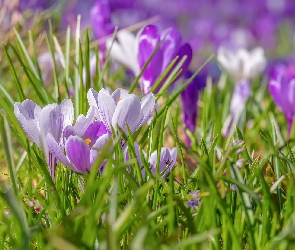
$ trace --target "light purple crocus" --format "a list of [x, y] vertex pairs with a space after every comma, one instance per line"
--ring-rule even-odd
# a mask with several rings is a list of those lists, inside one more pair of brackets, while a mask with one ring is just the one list
[[293, 122], [295, 113], [295, 65], [293, 64], [286, 65], [282, 64], [276, 66], [275, 71], [271, 79], [270, 80], [268, 88], [271, 95], [274, 101], [281, 109], [284, 113], [287, 121], [288, 129], [288, 137], [290, 137]]
[[15, 103], [14, 108], [14, 112], [20, 124], [28, 136], [37, 146], [41, 150], [45, 156], [49, 169], [50, 174], [53, 180], [55, 180], [55, 175], [57, 164], [57, 160], [55, 156], [48, 149], [48, 143], [47, 136], [50, 135], [53, 141], [58, 145], [63, 145], [63, 131], [67, 126], [72, 124], [74, 118], [74, 114], [73, 105], [71, 100], [68, 99], [63, 101], [60, 105], [56, 104], [50, 104], [41, 109], [37, 104], [30, 100], [26, 100], [21, 103]]
[[108, 90], [102, 89], [98, 92], [91, 88], [87, 94], [89, 105], [95, 107], [97, 112], [97, 115], [101, 120], [107, 129], [108, 133], [112, 133], [112, 127], [116, 133], [118, 125], [126, 134], [128, 134], [127, 123], [132, 133], [139, 129], [142, 125], [146, 123], [151, 116], [155, 106], [155, 96], [151, 93], [145, 96], [141, 100], [134, 94], [129, 94], [128, 91], [119, 88], [111, 94]]
[[[90, 171], [97, 158], [99, 155], [99, 150], [102, 149], [111, 136], [108, 134], [106, 129], [102, 122], [97, 120], [93, 121], [94, 112], [90, 111], [87, 117], [81, 116], [79, 118], [74, 126], [67, 126], [64, 132], [64, 146], [58, 145], [50, 134], [47, 136], [49, 151], [61, 162], [76, 172], [82, 173], [86, 173]], [[100, 168], [102, 168], [105, 162], [103, 162]]]
[[189, 207], [193, 209], [191, 210], [195, 210], [195, 208], [199, 206], [199, 203], [201, 199], [200, 194], [200, 190], [196, 190], [198, 191], [192, 191], [191, 190], [190, 195], [192, 199], [188, 201], [187, 202], [187, 206]]
[[[182, 116], [184, 124], [193, 134], [194, 132], [196, 127], [197, 113], [198, 109], [197, 108], [197, 104], [199, 92], [205, 88], [207, 79], [207, 75], [205, 74], [200, 73], [195, 77], [189, 85], [185, 88], [181, 94], [182, 108]], [[188, 79], [192, 76], [191, 72], [187, 71], [184, 78]], [[191, 142], [189, 137], [188, 137], [186, 133], [186, 142], [189, 147], [191, 146]]]
[[[187, 43], [183, 44], [181, 35], [179, 31], [175, 28], [170, 28], [160, 33], [158, 27], [154, 25], [148, 25], [139, 32], [138, 43], [138, 54], [137, 56], [139, 68], [142, 69], [152, 54], [155, 50], [160, 41], [164, 39], [164, 40], [160, 47], [154, 55], [149, 64], [148, 64], [141, 77], [141, 88], [144, 95], [145, 95], [149, 92], [156, 81], [165, 71], [169, 65], [172, 61], [177, 55], [179, 57], [173, 68], [169, 71], [168, 75], [172, 73], [173, 70], [182, 59], [186, 56], [186, 60], [181, 67], [181, 72], [175, 81], [179, 79], [187, 69], [191, 61], [192, 57], [192, 51], [191, 46]], [[155, 92], [156, 94], [167, 78], [167, 76], [161, 83], [159, 87]]]
[[226, 137], [230, 134], [234, 125], [238, 123], [240, 117], [244, 109], [247, 100], [251, 93], [251, 85], [249, 81], [247, 80], [240, 80], [237, 84], [231, 99], [230, 106], [230, 113], [226, 120], [222, 129], [222, 134], [225, 138]]
[[[161, 175], [163, 178], [167, 176], [174, 168], [176, 163], [177, 155], [177, 148], [173, 148], [171, 149], [166, 147], [162, 147], [160, 155], [160, 162], [159, 171]], [[154, 174], [156, 173], [157, 165], [157, 150], [150, 155], [149, 161], [151, 168], [152, 173]]]

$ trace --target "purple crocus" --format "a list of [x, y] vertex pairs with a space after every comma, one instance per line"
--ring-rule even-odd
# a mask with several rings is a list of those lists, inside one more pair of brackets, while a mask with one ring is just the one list
[[[197, 108], [197, 104], [199, 92], [200, 91], [205, 88], [207, 79], [207, 75], [205, 74], [200, 73], [195, 77], [189, 85], [185, 88], [181, 94], [182, 108], [182, 117], [185, 125], [192, 133], [194, 132], [196, 127], [197, 113], [198, 109]], [[192, 76], [191, 72], [187, 71], [184, 78], [188, 79]], [[191, 143], [189, 138], [186, 134], [186, 142], [189, 147]]]
[[[175, 81], [180, 78], [187, 69], [191, 61], [192, 57], [192, 49], [188, 43], [183, 44], [181, 35], [179, 31], [175, 28], [170, 28], [164, 31], [160, 34], [158, 27], [154, 25], [148, 25], [139, 32], [138, 43], [138, 60], [139, 68], [142, 69], [152, 54], [155, 50], [160, 41], [164, 39], [164, 40], [160, 47], [154, 55], [150, 62], [147, 66], [142, 75], [141, 80], [141, 88], [144, 95], [146, 95], [151, 89], [153, 85], [156, 81], [164, 72], [172, 61], [177, 56], [179, 57], [173, 68], [169, 71], [168, 75], [172, 73], [173, 70], [177, 65], [185, 56], [187, 57], [185, 61], [181, 67], [181, 72]], [[162, 81], [159, 87], [155, 92], [156, 94], [167, 78]]]
[[288, 127], [288, 138], [290, 135], [294, 118], [295, 110], [295, 65], [290, 63], [289, 65], [280, 64], [276, 66], [272, 76], [269, 83], [269, 91], [274, 101], [281, 109], [285, 115], [287, 121]]
[[155, 96], [151, 93], [147, 95], [140, 100], [135, 94], [129, 94], [128, 91], [119, 88], [111, 94], [108, 90], [102, 89], [98, 92], [91, 88], [88, 92], [88, 101], [91, 106], [96, 107], [97, 115], [101, 120], [107, 129], [108, 133], [112, 133], [112, 127], [116, 132], [118, 126], [128, 135], [127, 123], [132, 133], [139, 129], [142, 125], [146, 123], [151, 116], [153, 110], [155, 106]]
[[[58, 145], [50, 134], [47, 136], [49, 151], [61, 162], [76, 172], [82, 173], [86, 173], [90, 171], [97, 158], [99, 155], [99, 150], [102, 149], [110, 137], [105, 127], [101, 121], [93, 121], [91, 124], [90, 122], [93, 118], [92, 113], [90, 116], [79, 118], [74, 126], [69, 126], [65, 129], [64, 138], [65, 141], [64, 146]], [[105, 162], [101, 166], [102, 168]]]
[[47, 105], [42, 109], [36, 104], [30, 100], [26, 100], [21, 103], [15, 103], [14, 108], [14, 112], [20, 124], [28, 136], [37, 146], [44, 154], [48, 165], [50, 174], [53, 180], [55, 180], [55, 173], [57, 165], [57, 160], [55, 156], [48, 149], [48, 142], [47, 137], [49, 134], [54, 142], [58, 145], [63, 145], [63, 131], [67, 126], [72, 124], [74, 118], [74, 114], [73, 105], [71, 100], [68, 99], [63, 101], [60, 105], [56, 104], [51, 104]]
[[192, 210], [196, 209], [194, 208], [199, 206], [199, 203], [201, 199], [200, 194], [200, 190], [196, 190], [198, 191], [192, 191], [191, 190], [190, 195], [192, 199], [188, 201], [187, 202], [187, 206], [193, 209]]
[[230, 106], [230, 113], [226, 120], [222, 129], [222, 134], [225, 138], [226, 137], [230, 134], [234, 125], [238, 123], [240, 117], [244, 109], [247, 100], [251, 93], [251, 86], [249, 81], [247, 80], [240, 80], [237, 84], [231, 99]]
[[[177, 155], [177, 148], [173, 148], [171, 149], [166, 147], [162, 147], [160, 155], [160, 162], [159, 171], [161, 175], [163, 178], [167, 176], [174, 168], [176, 163]], [[149, 161], [151, 168], [152, 173], [154, 174], [156, 173], [157, 165], [157, 161], [158, 153], [156, 149], [150, 156]]]
[[[95, 38], [100, 39], [112, 34], [113, 33], [115, 28], [111, 21], [111, 13], [110, 9], [109, 2], [108, 0], [96, 0], [90, 11], [90, 20], [92, 25]], [[106, 49], [105, 41], [100, 44], [100, 51], [104, 53]]]

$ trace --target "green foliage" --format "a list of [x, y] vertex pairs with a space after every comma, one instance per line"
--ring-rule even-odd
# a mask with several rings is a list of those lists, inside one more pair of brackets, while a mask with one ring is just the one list
[[[295, 224], [294, 215], [295, 204], [294, 169], [295, 160], [293, 151], [294, 141], [285, 142], [279, 133], [277, 124], [286, 127], [277, 111], [270, 104], [270, 98], [264, 87], [258, 88], [247, 105], [244, 116], [253, 123], [252, 127], [240, 126], [227, 138], [221, 137], [221, 129], [227, 115], [232, 86], [222, 87], [221, 83], [214, 85], [210, 84], [200, 96], [200, 112], [196, 132], [190, 135], [193, 147], [188, 149], [183, 142], [183, 131], [179, 106], [179, 95], [194, 77], [169, 96], [166, 91], [178, 72], [183, 60], [176, 68], [172, 75], [168, 77], [157, 98], [163, 101], [149, 126], [145, 126], [135, 133], [122, 134], [130, 150], [130, 161], [126, 163], [118, 141], [109, 142], [102, 151], [90, 173], [86, 175], [80, 175], [59, 163], [55, 184], [51, 179], [42, 153], [26, 137], [14, 115], [13, 102], [31, 99], [43, 105], [68, 98], [70, 88], [74, 90], [73, 101], [77, 117], [80, 113], [85, 114], [88, 108], [86, 96], [90, 86], [116, 88], [107, 73], [111, 71], [108, 57], [102, 70], [97, 62], [94, 83], [90, 75], [90, 56], [91, 48], [88, 30], [82, 36], [77, 24], [76, 37], [72, 41], [69, 28], [64, 41], [58, 41], [51, 29], [46, 37], [46, 44], [52, 58], [57, 51], [62, 59], [62, 68], [58, 68], [54, 59], [52, 85], [48, 87], [44, 84], [37, 60], [38, 48], [33, 51], [27, 48], [35, 46], [31, 35], [28, 43], [15, 30], [15, 38], [2, 45], [10, 71], [1, 76], [1, 142], [9, 175], [2, 183], [0, 206], [0, 249], [192, 249], [293, 249]], [[151, 173], [148, 163], [144, 161], [146, 176], [142, 176], [139, 164], [136, 160], [134, 142], [138, 142], [145, 150], [148, 156], [155, 150], [160, 150], [162, 146], [177, 146], [179, 158], [176, 167], [167, 178], [161, 178], [159, 170], [159, 157], [155, 176]], [[191, 191], [200, 190], [200, 206], [193, 209], [186, 205], [192, 199]], [[97, 171], [104, 158], [108, 160], [103, 172]], [[175, 59], [157, 82], [159, 84], [176, 61]], [[136, 91], [139, 77], [130, 86], [130, 92]], [[11, 86], [4, 86], [5, 81], [17, 86], [15, 91], [10, 91]], [[98, 56], [97, 47], [93, 52]], [[221, 80], [230, 81], [222, 76]], [[240, 160], [242, 167], [236, 164]]]

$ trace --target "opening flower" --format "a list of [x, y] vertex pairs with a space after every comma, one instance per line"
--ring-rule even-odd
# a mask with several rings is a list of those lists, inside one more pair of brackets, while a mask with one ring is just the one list
[[288, 138], [290, 135], [291, 131], [295, 113], [295, 65], [290, 63], [289, 65], [280, 64], [275, 66], [275, 71], [273, 75], [270, 80], [268, 88], [271, 95], [274, 101], [281, 109], [284, 113], [287, 121], [288, 127]]
[[20, 124], [28, 136], [39, 148], [44, 154], [48, 165], [50, 174], [53, 180], [55, 180], [55, 173], [57, 165], [57, 159], [52, 153], [48, 151], [48, 146], [47, 135], [50, 134], [52, 139], [58, 145], [63, 145], [64, 142], [63, 137], [63, 131], [68, 125], [72, 125], [74, 117], [74, 113], [72, 101], [66, 98], [60, 105], [56, 104], [51, 104], [47, 105], [42, 109], [35, 103], [30, 100], [26, 100], [21, 103], [15, 103], [14, 108], [14, 112]]
[[[160, 160], [159, 171], [161, 175], [163, 178], [165, 177], [174, 169], [177, 157], [177, 148], [173, 148], [171, 149], [166, 147], [162, 147], [160, 154]], [[149, 162], [151, 166], [151, 170], [154, 175], [156, 173], [157, 163], [157, 154], [158, 154], [157, 150], [153, 152], [150, 157]]]
[[[192, 57], [192, 51], [191, 46], [187, 43], [183, 44], [181, 35], [179, 31], [175, 28], [170, 28], [160, 33], [158, 27], [154, 25], [148, 25], [139, 32], [138, 37], [138, 60], [139, 68], [142, 70], [145, 64], [153, 53], [160, 42], [160, 41], [164, 39], [164, 41], [151, 60], [144, 71], [141, 78], [141, 88], [144, 95], [145, 95], [149, 92], [156, 81], [165, 71], [171, 62], [178, 56], [178, 59], [172, 68], [167, 75], [171, 74], [173, 70], [177, 65], [185, 56], [187, 57], [185, 61], [181, 67], [182, 70], [180, 74], [175, 80], [175, 81], [179, 79], [188, 68], [190, 64]], [[167, 78], [162, 81], [159, 87], [155, 92], [159, 91], [159, 89], [164, 83]]]
[[129, 94], [127, 90], [119, 89], [115, 90], [111, 95], [107, 89], [102, 89], [98, 92], [91, 88], [88, 92], [88, 101], [90, 105], [96, 108], [97, 114], [107, 129], [108, 133], [112, 133], [112, 127], [116, 132], [118, 126], [128, 135], [127, 123], [132, 133], [139, 129], [142, 125], [146, 123], [151, 116], [153, 110], [155, 106], [155, 96], [151, 93], [147, 95], [140, 100], [135, 94]]

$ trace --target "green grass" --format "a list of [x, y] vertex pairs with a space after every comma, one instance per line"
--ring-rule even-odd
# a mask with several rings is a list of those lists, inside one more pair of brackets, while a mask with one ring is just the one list
[[[69, 31], [60, 42], [50, 31], [43, 45], [53, 54], [59, 44], [59, 53], [63, 53], [65, 64], [60, 70], [55, 65], [52, 86], [45, 87], [37, 61], [38, 49], [31, 50], [35, 42], [32, 35], [23, 38], [15, 31], [15, 36], [2, 46], [7, 66], [1, 70], [1, 142], [6, 163], [1, 162], [7, 169], [9, 177], [2, 181], [0, 204], [0, 249], [208, 249], [294, 249], [295, 205], [294, 166], [295, 162], [293, 132], [289, 141], [285, 141], [287, 128], [282, 113], [276, 108], [269, 95], [264, 81], [257, 80], [252, 87], [252, 94], [246, 105], [241, 126], [233, 131], [232, 136], [223, 139], [221, 129], [229, 110], [229, 101], [234, 87], [227, 78], [224, 88], [220, 83], [208, 86], [200, 96], [199, 117], [196, 132], [191, 135], [193, 148], [188, 148], [184, 145], [179, 94], [189, 81], [174, 93], [159, 92], [159, 108], [151, 124], [143, 127], [137, 132], [125, 137], [134, 157], [133, 142], [138, 142], [149, 154], [163, 146], [178, 147], [178, 164], [168, 178], [161, 179], [158, 171], [155, 177], [149, 172], [144, 179], [140, 174], [139, 166], [134, 158], [126, 164], [116, 138], [106, 146], [96, 164], [88, 175], [78, 175], [59, 163], [55, 184], [51, 179], [42, 153], [26, 136], [13, 113], [13, 102], [31, 99], [42, 106], [68, 98], [68, 89], [72, 87], [75, 93], [72, 99], [77, 115], [88, 110], [86, 94], [90, 85], [89, 60], [90, 49], [88, 32], [71, 40]], [[105, 68], [97, 72], [95, 86], [104, 86], [113, 89], [120, 87], [120, 80], [113, 81], [109, 63]], [[190, 192], [200, 190], [201, 203], [194, 211], [185, 204], [191, 199]], [[100, 161], [106, 157], [108, 162], [102, 174], [97, 172]], [[130, 83], [130, 91], [139, 93], [136, 78], [134, 84]], [[81, 84], [84, 66], [86, 70], [86, 85]], [[235, 163], [242, 158], [243, 166], [239, 169]], [[236, 192], [230, 188], [233, 184], [237, 186]], [[169, 86], [169, 78], [163, 89]], [[253, 125], [247, 127], [249, 119]], [[130, 174], [127, 167], [134, 169]], [[145, 168], [150, 168], [145, 161]], [[233, 143], [240, 140], [240, 144]]]

